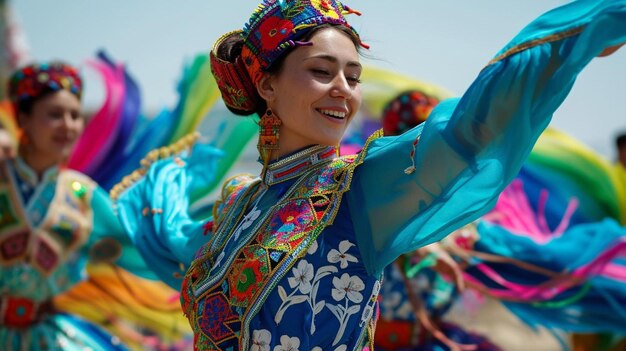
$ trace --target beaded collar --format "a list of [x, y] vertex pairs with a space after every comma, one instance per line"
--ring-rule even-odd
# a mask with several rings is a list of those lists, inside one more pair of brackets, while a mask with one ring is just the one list
[[318, 145], [307, 148], [269, 164], [265, 170], [262, 177], [264, 183], [269, 186], [297, 177], [315, 165], [333, 160], [337, 155], [337, 151], [335, 147]]

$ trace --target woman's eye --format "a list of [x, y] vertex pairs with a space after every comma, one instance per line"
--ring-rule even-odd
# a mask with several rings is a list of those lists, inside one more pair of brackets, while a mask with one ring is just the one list
[[323, 76], [328, 76], [331, 74], [327, 71], [322, 69], [313, 69], [311, 70], [314, 74], [318, 75]]
[[348, 82], [355, 85], [361, 83], [361, 79], [358, 77], [347, 77]]

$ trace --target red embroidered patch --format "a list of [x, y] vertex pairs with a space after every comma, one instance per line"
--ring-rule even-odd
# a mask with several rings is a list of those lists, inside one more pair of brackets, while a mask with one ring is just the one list
[[30, 234], [28, 231], [23, 231], [14, 234], [4, 240], [0, 244], [0, 253], [2, 256], [2, 260], [9, 261], [13, 259], [17, 258], [24, 254], [27, 248]]
[[213, 220], [209, 220], [211, 221], [207, 221], [203, 226], [203, 234], [206, 235], [207, 235], [213, 231], [213, 227], [214, 223]]
[[34, 302], [29, 299], [17, 297], [7, 297], [2, 300], [4, 312], [2, 316], [2, 323], [3, 325], [15, 328], [22, 328], [27, 327], [34, 322], [36, 315], [36, 310]]

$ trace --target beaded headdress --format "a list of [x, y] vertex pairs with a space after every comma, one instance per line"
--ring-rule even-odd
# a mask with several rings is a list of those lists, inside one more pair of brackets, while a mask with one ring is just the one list
[[[254, 84], [262, 78], [262, 72], [266, 70], [290, 48], [294, 47], [311, 45], [310, 41], [299, 41], [310, 29], [322, 24], [331, 24], [344, 26], [353, 32], [358, 39], [358, 34], [348, 23], [344, 16], [348, 14], [360, 14], [336, 0], [263, 0], [244, 27], [242, 31], [228, 33], [220, 38], [215, 44], [211, 53], [212, 70], [227, 106], [239, 110], [248, 110], [255, 105], [254, 97], [256, 90]], [[217, 58], [217, 50], [223, 41], [234, 35], [239, 35], [243, 40], [243, 46], [241, 54], [235, 62], [227, 62]], [[247, 73], [249, 78], [241, 77]], [[246, 95], [252, 91], [253, 95]], [[360, 44], [367, 48], [365, 44]]]
[[383, 109], [382, 120], [384, 135], [398, 135], [403, 133], [426, 120], [433, 108], [439, 103], [439, 99], [435, 98], [417, 90], [412, 90], [401, 93], [388, 103]]
[[82, 81], [76, 69], [70, 65], [59, 62], [51, 62], [53, 63], [32, 64], [24, 67], [13, 74], [8, 83], [9, 96], [11, 101], [15, 106], [21, 102], [38, 96], [46, 91], [56, 91], [64, 89], [75, 95], [80, 99], [82, 92]]

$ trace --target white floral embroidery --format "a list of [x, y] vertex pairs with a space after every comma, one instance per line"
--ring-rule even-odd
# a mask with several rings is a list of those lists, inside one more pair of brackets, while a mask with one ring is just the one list
[[359, 260], [354, 256], [347, 253], [350, 248], [355, 245], [348, 241], [349, 240], [345, 240], [340, 242], [339, 247], [339, 251], [335, 249], [330, 250], [327, 256], [328, 261], [333, 264], [339, 262], [340, 262], [340, 266], [343, 270], [348, 267], [348, 262], [352, 262], [356, 263]]
[[300, 292], [304, 294], [308, 294], [311, 290], [311, 281], [314, 275], [314, 270], [313, 265], [309, 263], [305, 260], [301, 260], [296, 268], [293, 268], [292, 270], [294, 277], [288, 278], [289, 285], [292, 289], [297, 287]]
[[[315, 273], [314, 267], [305, 260], [301, 260], [298, 264], [296, 268], [292, 269], [293, 277], [288, 278], [289, 286], [294, 290], [288, 295], [283, 286], [278, 286], [277, 290], [282, 302], [275, 316], [275, 323], [280, 323], [287, 309], [293, 305], [307, 301], [313, 311], [310, 330], [312, 335], [316, 331], [315, 320], [315, 316], [322, 311], [325, 305], [325, 301], [316, 301], [320, 280], [324, 277], [330, 274], [338, 271], [336, 267], [332, 266], [326, 266], [322, 267]], [[295, 295], [299, 291], [304, 295]]]
[[251, 351], [270, 351], [270, 345], [272, 336], [270, 332], [264, 328], [260, 330], [253, 330]]
[[[237, 241], [242, 232], [253, 224], [256, 219], [260, 216], [261, 212], [261, 211], [257, 209], [256, 204], [253, 209], [247, 214], [244, 216], [241, 222], [236, 228], [232, 236], [232, 240]], [[231, 240], [230, 238], [229, 241]]]
[[333, 283], [334, 287], [332, 290], [332, 297], [337, 301], [343, 300], [346, 296], [351, 302], [358, 303], [362, 302], [363, 296], [360, 292], [364, 290], [365, 286], [363, 282], [360, 277], [356, 276], [351, 276], [350, 277], [348, 273], [344, 273], [340, 279], [336, 277], [333, 278]]
[[281, 345], [276, 346], [273, 351], [299, 351], [300, 342], [299, 338], [295, 337], [290, 337], [286, 335], [282, 335], [280, 339]]
[[274, 318], [275, 321], [278, 325], [281, 321], [287, 309], [293, 305], [304, 302], [308, 299], [306, 295], [296, 295], [297, 291], [302, 291], [302, 293], [307, 293], [311, 291], [311, 285], [310, 280], [313, 273], [313, 266], [305, 260], [301, 260], [298, 264], [297, 268], [292, 269], [293, 277], [288, 278], [289, 286], [294, 290], [288, 295], [283, 286], [278, 285], [277, 289], [279, 296], [282, 301]]
[[[340, 346], [334, 349], [334, 351], [345, 351], [347, 350], [347, 346], [345, 345], [340, 345]], [[315, 347], [310, 351], [323, 351], [321, 347]]]
[[218, 256], [213, 266], [212, 265], [212, 270], [213, 270], [220, 266], [222, 261], [223, 260], [225, 256], [225, 252], [223, 250]]
[[314, 254], [317, 250], [318, 249], [318, 245], [317, 240], [313, 242], [307, 251], [307, 254], [310, 255]]
[[[358, 313], [361, 309], [360, 304], [363, 300], [362, 292], [365, 288], [363, 281], [357, 276], [351, 277], [345, 273], [341, 278], [333, 277], [333, 283], [334, 287], [331, 292], [333, 299], [339, 302], [343, 302], [343, 306], [333, 305], [324, 300], [318, 301], [317, 298], [321, 280], [325, 277], [340, 271], [334, 264], [339, 264], [340, 269], [346, 269], [350, 263], [355, 263], [359, 260], [347, 251], [356, 246], [346, 239], [339, 243], [338, 249], [331, 249], [327, 255], [327, 261], [333, 265], [322, 266], [316, 272], [314, 265], [305, 260], [298, 261], [296, 268], [292, 268], [292, 276], [287, 279], [289, 287], [292, 291], [288, 294], [284, 286], [280, 285], [276, 289], [282, 302], [277, 311], [274, 319], [277, 324], [281, 322], [287, 310], [292, 306], [307, 301], [312, 311], [310, 333], [314, 334], [316, 330], [315, 317], [327, 307], [336, 316], [340, 324], [340, 328], [333, 344], [335, 347], [343, 335], [351, 316]], [[319, 244], [315, 240], [307, 251], [310, 256], [319, 250]], [[336, 350], [342, 351], [341, 345]]]
[[[335, 346], [343, 336], [349, 320], [351, 316], [359, 312], [361, 307], [358, 303], [362, 302], [363, 296], [361, 292], [365, 289], [365, 285], [359, 276], [351, 276], [347, 273], [344, 273], [341, 278], [333, 277], [333, 283], [334, 287], [331, 292], [333, 299], [339, 302], [344, 300], [344, 306], [327, 304], [326, 306], [338, 320], [340, 324], [338, 332], [333, 342], [333, 346]], [[350, 302], [357, 303], [354, 305], [350, 306]]]

